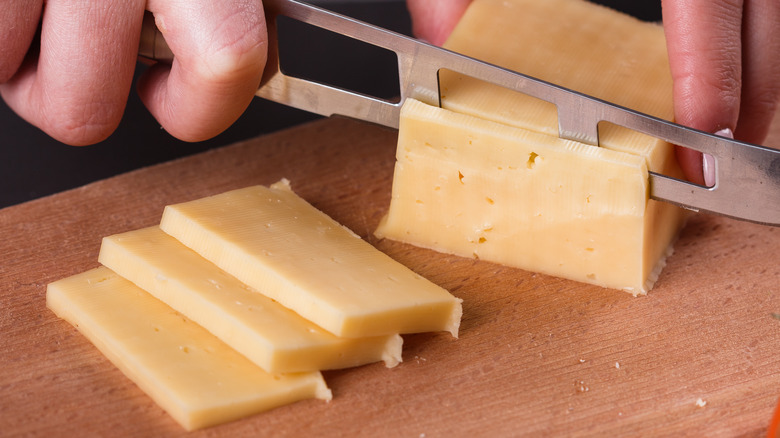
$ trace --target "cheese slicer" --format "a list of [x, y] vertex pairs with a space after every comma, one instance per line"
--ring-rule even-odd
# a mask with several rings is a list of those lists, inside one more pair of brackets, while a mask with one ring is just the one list
[[[607, 122], [710, 155], [714, 158], [715, 179], [713, 186], [703, 186], [654, 172], [649, 173], [649, 197], [658, 200], [673, 203], [689, 210], [707, 212], [766, 225], [780, 226], [780, 150], [730, 139], [696, 130], [645, 114], [544, 81], [460, 54], [318, 7], [294, 0], [264, 0], [269, 40], [268, 61], [257, 96], [303, 110], [325, 116], [339, 115], [358, 119], [398, 129], [401, 106], [407, 98], [414, 98], [433, 105], [440, 105], [438, 74], [440, 70], [450, 70], [517, 91], [551, 103], [557, 107], [559, 137], [597, 146], [599, 122]], [[286, 17], [394, 52], [397, 57], [401, 99], [387, 100], [314, 81], [285, 74], [280, 67], [278, 17]], [[173, 56], [148, 12], [144, 21], [139, 56], [169, 63]]]

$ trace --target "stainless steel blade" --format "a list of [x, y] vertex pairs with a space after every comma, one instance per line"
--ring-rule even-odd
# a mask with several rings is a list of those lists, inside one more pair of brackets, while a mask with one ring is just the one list
[[[447, 50], [317, 7], [295, 0], [264, 0], [269, 36], [269, 59], [258, 96], [324, 116], [341, 115], [398, 128], [401, 105], [410, 97], [440, 106], [438, 72], [443, 69], [454, 71], [553, 103], [557, 108], [560, 137], [598, 146], [598, 126], [600, 122], [610, 122], [682, 146], [709, 154], [715, 158], [715, 184], [711, 187], [704, 187], [657, 173], [650, 172], [650, 198], [673, 203], [692, 210], [709, 212], [767, 225], [780, 226], [780, 151], [712, 135], [635, 111]], [[280, 69], [278, 35], [276, 23], [279, 16], [287, 17], [392, 51], [398, 58], [400, 101], [389, 101], [313, 81], [286, 75]], [[159, 45], [159, 39], [152, 38], [150, 44], [142, 42], [142, 46]]]

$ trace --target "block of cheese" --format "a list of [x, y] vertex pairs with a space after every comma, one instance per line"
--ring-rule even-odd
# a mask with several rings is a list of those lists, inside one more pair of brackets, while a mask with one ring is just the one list
[[156, 226], [104, 237], [98, 260], [118, 274], [129, 280], [203, 327], [268, 372], [299, 372], [351, 367], [384, 360], [388, 368], [397, 365], [401, 360], [402, 339], [398, 334], [367, 338], [339, 338], [321, 328], [241, 282], [161, 230]]
[[444, 252], [498, 262], [534, 271], [608, 285], [641, 285], [645, 275], [641, 270], [641, 254], [647, 187], [647, 167], [643, 157], [586, 145], [446, 110], [409, 100], [403, 107], [391, 206], [376, 234]]
[[160, 225], [163, 230], [240, 280], [337, 336], [351, 338], [415, 332], [448, 331], [456, 337], [462, 312], [461, 300], [387, 256], [295, 194], [284, 180], [270, 187], [254, 186], [166, 207]]
[[[475, 0], [446, 42], [445, 47], [504, 67], [667, 120], [673, 118], [672, 84], [663, 28], [658, 23], [649, 23], [584, 0]], [[465, 76], [445, 70], [441, 72], [442, 106], [451, 110], [558, 136], [557, 111], [552, 104]], [[655, 160], [669, 159], [670, 145], [656, 139], [619, 127], [609, 125], [601, 127], [600, 146], [648, 156]], [[674, 159], [668, 165], [674, 173]]]
[[[621, 127], [601, 123], [599, 147], [559, 140], [555, 106], [525, 95], [444, 70], [440, 74], [442, 108], [427, 108], [419, 102], [408, 101], [402, 113], [391, 202], [388, 213], [376, 232], [378, 236], [461, 255], [640, 294], [652, 288], [687, 214], [675, 206], [648, 199], [648, 170], [682, 178], [671, 144]], [[662, 28], [581, 0], [474, 0], [446, 44], [447, 48], [666, 119], [672, 118], [671, 82]]]
[[101, 352], [188, 431], [237, 419], [282, 405], [309, 398], [331, 399], [331, 394], [319, 372], [286, 374], [269, 374], [220, 341], [204, 329], [107, 268], [101, 267], [48, 284], [46, 305], [59, 316], [78, 328]]

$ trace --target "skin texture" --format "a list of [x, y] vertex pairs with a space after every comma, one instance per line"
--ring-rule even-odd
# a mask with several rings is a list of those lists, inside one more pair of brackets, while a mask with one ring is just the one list
[[[68, 144], [83, 145], [99, 142], [109, 136], [119, 125], [132, 84], [144, 9], [152, 11], [176, 58], [171, 66], [157, 65], [150, 69], [139, 82], [138, 92], [144, 102], [163, 127], [174, 136], [187, 141], [199, 141], [213, 137], [231, 125], [248, 106], [259, 83], [266, 60], [266, 27], [260, 0], [228, 0], [217, 2], [201, 0], [126, 0], [122, 2], [86, 0], [47, 0], [44, 7], [42, 0], [0, 0], [0, 95], [15, 112], [56, 139]], [[40, 41], [33, 39], [40, 24]]]
[[442, 45], [450, 34], [472, 0], [407, 0], [407, 5], [412, 19], [413, 31], [415, 36], [428, 42], [435, 45]]
[[[730, 130], [736, 139], [761, 144], [765, 139], [780, 96], [780, 4], [775, 0], [663, 0], [663, 17], [674, 87], [675, 120], [679, 123], [703, 131], [728, 135]], [[701, 153], [678, 147], [678, 157], [688, 180], [703, 184]]]

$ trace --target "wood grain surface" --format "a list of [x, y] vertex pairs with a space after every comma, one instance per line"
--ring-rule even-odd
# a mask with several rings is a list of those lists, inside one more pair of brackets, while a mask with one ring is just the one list
[[[386, 253], [465, 300], [460, 339], [441, 333], [405, 336], [404, 363], [391, 370], [380, 364], [323, 373], [335, 396], [330, 403], [317, 400], [304, 401], [221, 426], [190, 433], [194, 436], [325, 436], [453, 437], [457, 436], [761, 436], [765, 431], [780, 393], [780, 321], [772, 315], [780, 310], [780, 230], [708, 215], [695, 216], [681, 234], [676, 250], [651, 294], [636, 299], [629, 294], [376, 239], [372, 233], [389, 204], [396, 132], [339, 118], [322, 120], [242, 143], [132, 172], [0, 211], [0, 436], [178, 436], [186, 433], [75, 330], [45, 307], [46, 284], [96, 266], [101, 237], [158, 223], [164, 206], [253, 184], [270, 184], [286, 176], [300, 195]], [[776, 122], [769, 144], [780, 143]]]

